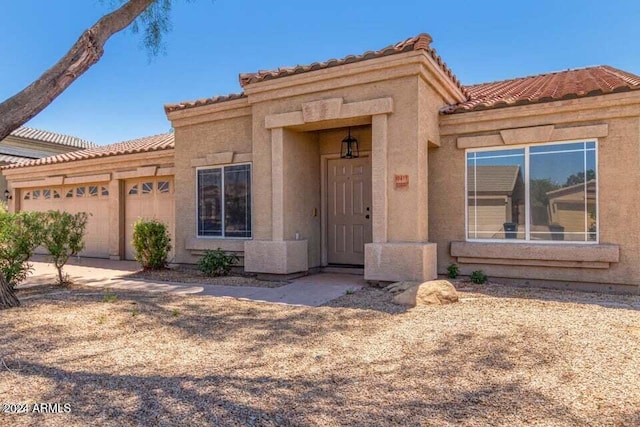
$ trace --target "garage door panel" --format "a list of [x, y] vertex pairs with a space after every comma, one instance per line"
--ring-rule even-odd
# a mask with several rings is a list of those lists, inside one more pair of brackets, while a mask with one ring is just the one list
[[[133, 226], [138, 219], [154, 219], [162, 222], [168, 226], [172, 241], [172, 247], [174, 244], [174, 225], [175, 221], [174, 202], [174, 187], [172, 178], [162, 177], [158, 178], [154, 177], [148, 177], [132, 180], [127, 180], [125, 187], [125, 257], [128, 259], [134, 259], [134, 251], [132, 243], [133, 233]], [[169, 255], [169, 259], [173, 258], [174, 250]]]
[[[89, 215], [84, 239], [86, 248], [79, 254], [83, 256], [108, 258], [109, 254], [109, 239], [108, 194], [107, 185], [102, 183], [82, 185], [36, 188], [23, 191], [22, 200], [22, 211], [36, 211], [45, 212], [51, 210], [63, 211], [72, 214], [80, 212], [85, 212]], [[44, 249], [39, 249], [37, 253], [44, 253]]]

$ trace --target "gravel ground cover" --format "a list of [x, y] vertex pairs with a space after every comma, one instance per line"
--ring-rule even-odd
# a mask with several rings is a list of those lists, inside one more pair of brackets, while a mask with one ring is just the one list
[[82, 289], [54, 290], [46, 287], [40, 295], [31, 288], [22, 308], [0, 312], [0, 403], [70, 403], [70, 413], [12, 415], [0, 412], [0, 426], [168, 425], [263, 426], [281, 425], [323, 426], [346, 425], [377, 426], [475, 426], [640, 425], [640, 314], [637, 297], [525, 289], [457, 283], [463, 300], [455, 305], [405, 310], [390, 304], [387, 292], [369, 287], [316, 309], [207, 297], [188, 297], [119, 292], [105, 293]]
[[273, 281], [259, 280], [254, 277], [249, 276], [233, 275], [221, 277], [208, 277], [203, 274], [194, 266], [183, 265], [161, 270], [141, 270], [126, 276], [132, 279], [142, 279], [154, 281], [167, 281], [172, 282], [230, 286], [244, 286], [274, 288], [286, 285], [287, 281]]

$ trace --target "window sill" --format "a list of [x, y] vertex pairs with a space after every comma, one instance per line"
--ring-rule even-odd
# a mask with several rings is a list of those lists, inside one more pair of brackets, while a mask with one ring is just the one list
[[219, 248], [226, 251], [239, 252], [244, 252], [244, 242], [251, 240], [250, 238], [241, 238], [243, 239], [236, 238], [230, 239], [220, 238], [204, 237], [200, 238], [196, 237], [191, 237], [186, 239], [185, 244], [185, 249], [195, 252], [202, 252], [208, 250], [214, 250]]
[[595, 244], [591, 245], [579, 244], [560, 244], [554, 245], [534, 243], [471, 242], [463, 241], [453, 241], [451, 245], [450, 254], [457, 258], [457, 262], [463, 264], [487, 264], [533, 266], [548, 267], [581, 268], [609, 268], [611, 262], [619, 262], [619, 246], [609, 244]]

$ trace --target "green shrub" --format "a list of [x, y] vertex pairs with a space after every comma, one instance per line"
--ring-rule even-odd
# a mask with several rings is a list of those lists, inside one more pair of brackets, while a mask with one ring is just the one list
[[198, 267], [201, 272], [207, 276], [225, 276], [229, 274], [233, 265], [237, 263], [239, 259], [237, 255], [233, 254], [228, 254], [219, 248], [215, 250], [207, 250], [202, 258], [199, 260]]
[[483, 284], [487, 282], [488, 278], [486, 274], [481, 270], [475, 270], [477, 271], [473, 271], [470, 277], [472, 283], [477, 284]]
[[161, 269], [166, 267], [168, 255], [171, 249], [171, 240], [167, 226], [163, 223], [156, 220], [149, 220], [139, 219], [134, 225], [134, 230], [132, 242], [135, 252], [135, 258], [145, 270], [152, 269]]
[[31, 265], [27, 262], [37, 247], [41, 245], [43, 240], [45, 231], [44, 220], [45, 214], [38, 212], [22, 212], [14, 214], [4, 212], [0, 214], [0, 272], [5, 278], [12, 289], [21, 282], [24, 281], [31, 270]]
[[65, 285], [69, 283], [68, 278], [64, 275], [62, 270], [69, 258], [76, 255], [85, 248], [85, 244], [83, 240], [88, 220], [88, 214], [84, 212], [73, 214], [57, 211], [48, 211], [45, 216], [45, 227], [43, 245], [49, 253], [52, 261], [58, 272], [58, 285]]
[[103, 302], [109, 303], [113, 303], [117, 301], [118, 300], [118, 296], [110, 291], [110, 289], [105, 289], [104, 291], [103, 298]]
[[459, 273], [459, 268], [457, 264], [453, 263], [451, 263], [447, 268], [449, 278], [454, 279], [458, 277], [460, 272]]

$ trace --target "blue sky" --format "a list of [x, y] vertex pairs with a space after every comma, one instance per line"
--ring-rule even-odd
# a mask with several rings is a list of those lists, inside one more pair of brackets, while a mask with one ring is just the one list
[[[433, 45], [465, 85], [570, 68], [607, 64], [640, 74], [640, 2], [617, 0], [457, 1], [434, 1], [326, 0], [313, 2], [293, 1], [176, 0], [172, 13], [173, 30], [166, 38], [166, 53], [150, 61], [137, 36], [128, 31], [117, 34], [107, 44], [104, 57], [46, 109], [26, 125], [74, 135], [104, 144], [167, 131], [170, 127], [162, 108], [164, 104], [241, 91], [238, 82], [238, 73], [313, 62], [381, 48], [422, 32], [430, 33], [434, 40]], [[30, 83], [62, 56], [83, 31], [109, 10], [110, 1], [90, 0], [1, 0], [3, 35], [0, 39], [0, 98], [4, 100]]]

